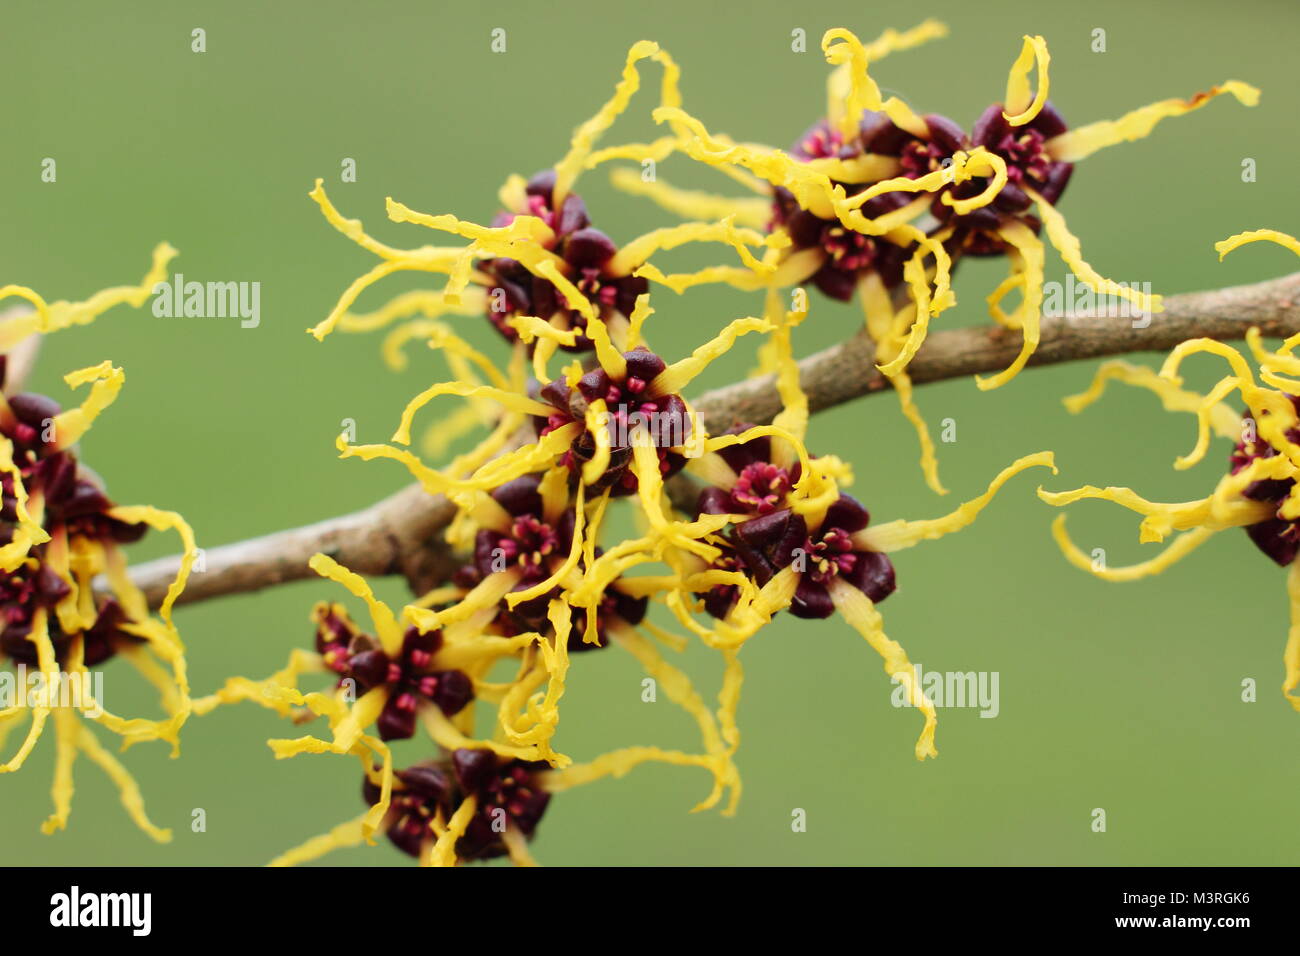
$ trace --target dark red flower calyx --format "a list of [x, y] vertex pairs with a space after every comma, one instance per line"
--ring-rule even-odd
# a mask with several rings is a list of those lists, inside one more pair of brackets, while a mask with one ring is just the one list
[[431, 703], [449, 717], [461, 711], [474, 697], [473, 682], [463, 671], [434, 668], [434, 659], [442, 641], [441, 631], [422, 632], [413, 626], [405, 632], [401, 649], [395, 657], [387, 654], [373, 637], [360, 632], [346, 619], [327, 606], [320, 606], [316, 613], [316, 647], [327, 667], [339, 676], [341, 682], [351, 680], [358, 697], [380, 686], [388, 690], [387, 700], [377, 720], [377, 728], [382, 740], [407, 739], [414, 735], [420, 706]]
[[[445, 824], [467, 797], [475, 797], [476, 809], [456, 847], [457, 857], [467, 861], [491, 859], [509, 854], [503, 833], [510, 828], [531, 839], [548, 805], [551, 795], [542, 788], [538, 773], [549, 768], [546, 763], [500, 758], [492, 750], [463, 748], [453, 751], [449, 757], [416, 765], [396, 772], [394, 786], [384, 824], [388, 839], [401, 851], [418, 859], [423, 847], [435, 838], [432, 823], [439, 816]], [[367, 777], [363, 780], [362, 795], [367, 804], [373, 806], [381, 797], [381, 788]]]
[[860, 548], [854, 544], [853, 535], [867, 526], [870, 515], [854, 498], [843, 494], [829, 509], [820, 526], [814, 531], [809, 529], [804, 517], [787, 508], [733, 526], [731, 539], [738, 555], [761, 587], [784, 568], [793, 568], [799, 580], [789, 612], [800, 618], [826, 618], [835, 611], [829, 588], [837, 580], [843, 580], [864, 593], [874, 602], [880, 602], [895, 590], [895, 573], [891, 562], [885, 554]]
[[[801, 464], [797, 461], [790, 465], [778, 464], [772, 461], [771, 437], [763, 436], [746, 442], [724, 447], [716, 452], [736, 476], [729, 490], [712, 485], [702, 490], [696, 506], [696, 514], [742, 514], [757, 516], [768, 514], [785, 507], [788, 495], [801, 476]], [[727, 430], [726, 435], [741, 435], [755, 426], [748, 424], [738, 424]]]
[[[784, 227], [790, 236], [794, 250], [820, 249], [826, 257], [810, 280], [824, 295], [842, 301], [849, 301], [865, 273], [876, 271], [888, 288], [895, 288], [903, 282], [903, 266], [909, 253], [896, 244], [846, 228], [838, 219], [823, 219], [800, 207], [790, 190], [775, 188], [772, 227]], [[824, 119], [811, 127], [790, 150], [795, 159], [810, 160], [829, 158], [851, 159], [867, 153], [897, 159], [900, 175], [915, 179], [943, 167], [943, 160], [965, 145], [966, 138], [955, 123], [935, 114], [924, 117], [931, 130], [929, 138], [920, 138], [898, 127], [883, 113], [864, 111], [856, 138], [848, 141]], [[909, 204], [915, 197], [903, 192], [890, 192], [869, 199], [859, 208], [863, 216], [873, 219]], [[851, 183], [835, 182], [851, 197], [873, 185], [869, 182]]]
[[[953, 249], [977, 256], [1001, 255], [1007, 251], [1007, 244], [996, 232], [1007, 220], [1018, 220], [1036, 233], [1041, 230], [1041, 220], [1032, 212], [1033, 202], [1026, 190], [1031, 188], [1053, 205], [1061, 198], [1073, 171], [1073, 164], [1052, 159], [1047, 144], [1069, 128], [1049, 101], [1032, 121], [1014, 128], [1003, 117], [1002, 104], [991, 104], [974, 124], [970, 139], [971, 146], [981, 146], [1003, 159], [1007, 168], [1007, 182], [990, 204], [961, 215], [955, 214], [950, 206], [938, 202], [931, 207], [937, 219], [954, 224], [957, 231], [949, 244]], [[989, 183], [986, 177], [977, 177], [950, 188], [954, 199], [970, 198], [983, 192]]]
[[504, 531], [488, 528], [481, 529], [476, 536], [474, 552], [474, 565], [481, 576], [514, 569], [520, 572], [520, 587], [527, 587], [550, 575], [555, 560], [563, 560], [570, 550], [575, 522], [575, 512], [567, 508], [554, 523], [546, 516], [540, 491], [541, 475], [531, 474], [514, 479], [492, 490], [491, 496], [509, 516], [509, 528]]
[[[584, 423], [590, 404], [602, 399], [607, 413], [606, 426], [610, 441], [610, 457], [604, 475], [587, 487], [591, 494], [609, 489], [615, 496], [636, 493], [638, 480], [631, 468], [634, 442], [647, 439], [656, 451], [661, 475], [668, 478], [683, 467], [687, 458], [676, 450], [691, 440], [691, 423], [686, 403], [679, 395], [656, 392], [653, 382], [668, 367], [662, 358], [642, 346], [623, 353], [625, 371], [614, 375], [600, 366], [586, 373], [573, 388], [560, 378], [540, 389], [538, 398], [555, 409], [550, 415], [533, 417], [539, 437], [573, 422]], [[561, 460], [575, 475], [595, 456], [597, 446], [594, 436], [585, 428]]]
[[507, 827], [516, 830], [530, 840], [549, 803], [550, 795], [540, 784], [538, 773], [548, 768], [547, 763], [502, 759], [492, 751], [461, 748], [452, 753], [451, 764], [454, 777], [462, 795], [476, 797], [476, 810], [457, 846], [457, 854], [465, 860], [486, 859], [507, 854], [503, 834]]
[[[401, 851], [417, 859], [424, 845], [435, 838], [432, 823], [438, 815], [445, 822], [454, 811], [455, 785], [447, 768], [434, 763], [425, 763], [394, 772], [395, 781], [390, 800], [390, 808], [385, 818], [384, 827], [389, 840]], [[363, 782], [363, 798], [368, 805], [374, 805], [381, 798], [381, 788], [367, 777]]]
[[[609, 268], [618, 248], [606, 234], [591, 226], [584, 201], [573, 192], [566, 196], [558, 209], [554, 209], [553, 194], [556, 177], [552, 169], [533, 176], [526, 186], [527, 213], [543, 220], [556, 234], [550, 248], [562, 261], [561, 269], [569, 281], [590, 301], [601, 318], [608, 322], [614, 314], [630, 315], [638, 296], [648, 291], [648, 280], [630, 275], [615, 275]], [[535, 275], [515, 259], [500, 257], [479, 262], [478, 269], [489, 277], [487, 318], [508, 341], [517, 341], [518, 333], [506, 322], [518, 315], [532, 315], [577, 332], [573, 346], [564, 346], [566, 351], [585, 352], [595, 347], [585, 333], [587, 318], [571, 307], [552, 281]], [[493, 223], [497, 226], [508, 225], [517, 214], [504, 212]]]

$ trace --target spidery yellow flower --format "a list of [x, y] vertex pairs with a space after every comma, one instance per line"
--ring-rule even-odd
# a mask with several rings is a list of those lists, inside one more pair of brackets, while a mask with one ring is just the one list
[[[312, 193], [329, 222], [382, 261], [352, 286], [313, 334], [396, 326], [383, 345], [390, 365], [402, 365], [404, 344], [418, 338], [444, 354], [453, 377], [430, 385], [409, 401], [388, 444], [336, 443], [343, 457], [397, 460], [431, 494], [445, 495], [457, 508], [443, 541], [460, 566], [398, 612], [376, 599], [366, 580], [319, 554], [312, 565], [368, 606], [372, 628], [361, 630], [338, 603], [315, 608], [316, 652], [296, 651], [284, 669], [262, 682], [236, 678], [194, 706], [199, 714], [239, 700], [255, 702], [299, 722], [325, 718], [315, 734], [270, 742], [278, 757], [324, 752], [361, 760], [368, 811], [275, 859], [293, 865], [385, 834], [399, 849], [431, 866], [502, 856], [530, 865], [527, 846], [552, 795], [653, 761], [705, 769], [713, 787], [695, 809], [735, 807], [742, 788], [736, 763], [743, 646], [781, 610], [810, 619], [838, 615], [867, 640], [925, 718], [916, 757], [934, 756], [936, 716], [902, 647], [886, 635], [876, 604], [895, 589], [890, 553], [965, 528], [1019, 470], [1053, 464], [1047, 452], [1020, 459], [997, 476], [984, 494], [937, 519], [870, 526], [866, 510], [845, 492], [852, 470], [835, 456], [812, 457], [804, 443], [809, 410], [791, 339], [808, 310], [786, 311], [780, 290], [813, 274], [817, 250], [791, 252], [798, 240], [787, 228], [759, 231], [755, 204], [709, 203], [672, 187], [640, 190], [700, 221], [659, 229], [620, 247], [590, 225], [588, 210], [573, 190], [580, 172], [612, 160], [708, 154], [723, 171], [767, 178], [863, 233], [895, 246], [910, 303], [877, 272], [862, 275], [869, 324], [909, 415], [924, 430], [907, 394], [908, 330], [951, 304], [945, 243], [912, 225], [914, 199], [877, 213], [868, 200], [942, 189], [940, 178], [900, 179], [896, 160], [814, 164], [714, 137], [681, 108], [675, 64], [655, 44], [635, 44], [613, 98], [575, 133], [567, 157], [530, 181], [512, 176], [500, 193], [505, 211], [489, 226], [417, 212], [390, 200], [388, 216], [468, 241], [465, 245], [394, 250], [339, 214], [319, 187]], [[576, 656], [614, 645], [631, 654], [663, 694], [691, 715], [699, 733], [699, 752], [632, 745], [578, 764], [559, 748], [561, 701], [581, 674]], [[771, 424], [710, 433], [685, 396], [700, 374], [743, 340], [760, 342], [761, 370], [774, 373], [784, 410]], [[707, 330], [699, 346], [673, 360], [652, 344], [651, 282], [680, 291], [703, 282], [724, 282], [766, 295], [762, 311]], [[906, 106], [883, 100], [865, 75], [865, 58], [916, 45], [944, 31], [933, 23], [862, 46], [842, 30], [827, 35], [854, 117], [870, 106], [910, 124]], [[665, 67], [656, 117], [668, 133], [653, 143], [595, 147], [639, 87], [638, 63], [649, 57]], [[659, 627], [652, 609], [720, 652], [724, 671], [715, 706], [661, 650], [680, 651], [688, 640]], [[349, 311], [362, 290], [400, 269], [446, 274], [442, 289], [403, 295], [368, 315]], [[948, 200], [962, 214], [993, 202], [1006, 179], [1005, 162], [988, 149], [960, 154], [953, 181], [990, 180], [980, 194]], [[455, 402], [423, 449], [444, 448], [471, 426], [491, 429], [475, 449], [438, 468], [410, 448], [417, 416]], [[649, 259], [684, 242], [713, 242], [740, 260], [686, 276], [667, 275]], [[484, 313], [510, 347], [503, 365], [453, 331], [451, 316]], [[433, 756], [399, 770], [393, 741], [427, 737]], [[637, 530], [609, 540], [619, 508], [631, 511]], [[334, 675], [332, 691], [299, 686], [311, 672]], [[830, 175], [876, 185], [850, 196]], [[556, 373], [550, 363], [563, 352], [568, 363]]]
[[[813, 125], [788, 152], [764, 145], [733, 142], [675, 106], [660, 106], [655, 117], [687, 132], [673, 143], [673, 150], [727, 172], [758, 195], [758, 200], [684, 193], [666, 183], [644, 184], [625, 171], [615, 173], [615, 184], [651, 198], [670, 211], [687, 215], [704, 208], [758, 224], [762, 199], [772, 200], [771, 228], [790, 242], [769, 257], [770, 277], [731, 267], [667, 277], [647, 263], [637, 273], [681, 291], [700, 281], [725, 281], [743, 289], [811, 283], [826, 295], [848, 302], [857, 292], [881, 370], [895, 385], [905, 415], [917, 431], [923, 473], [932, 490], [944, 494], [928, 429], [912, 399], [907, 367], [925, 339], [932, 320], [956, 304], [950, 276], [963, 256], [1005, 256], [1011, 273], [987, 298], [992, 319], [1023, 337], [1021, 353], [1004, 372], [976, 381], [983, 390], [1006, 384], [1023, 368], [1039, 344], [1045, 257], [1041, 231], [1084, 285], [1145, 311], [1160, 312], [1161, 299], [1103, 278], [1085, 259], [1057, 206], [1078, 161], [1105, 147], [1147, 136], [1161, 119], [1193, 111], [1224, 92], [1254, 106], [1259, 91], [1233, 80], [1184, 100], [1164, 100], [1123, 116], [1071, 130], [1048, 100], [1050, 55], [1043, 37], [1027, 36], [1011, 68], [1004, 100], [989, 107], [966, 133], [960, 125], [939, 114], [919, 114], [897, 97], [884, 97], [868, 67], [885, 55], [945, 35], [942, 25], [929, 21], [901, 34], [892, 30], [868, 45], [844, 28], [827, 31], [821, 47], [832, 66], [825, 118]], [[666, 153], [661, 147], [625, 157], [644, 160]], [[1001, 303], [1014, 292], [1020, 302], [1009, 312]]]
[[[4, 612], [4, 629], [0, 633], [0, 659], [10, 668], [0, 672], [0, 742], [26, 719], [26, 732], [17, 750], [0, 764], [0, 774], [20, 770], [51, 723], [57, 748], [52, 792], [54, 811], [41, 827], [47, 834], [65, 828], [72, 808], [74, 763], [80, 754], [100, 766], [116, 785], [129, 817], [156, 841], [169, 841], [171, 833], [149, 821], [139, 788], [123, 764], [106, 749], [85, 718], [120, 736], [124, 747], [153, 739], [171, 743], [173, 757], [179, 753], [179, 733], [192, 711], [183, 645], [172, 619], [172, 609], [185, 584], [196, 553], [193, 534], [180, 515], [148, 506], [115, 506], [95, 478], [80, 465], [74, 446], [117, 396], [125, 379], [124, 372], [107, 361], [64, 376], [69, 387], [90, 387], [82, 404], [65, 409], [43, 395], [0, 393], [0, 470], [4, 501], [0, 514], [0, 604]], [[155, 251], [153, 267], [140, 285], [104, 290], [84, 302], [47, 302], [32, 290], [11, 285], [0, 289], [0, 297], [15, 295], [31, 302], [36, 311], [0, 325], [0, 341], [7, 350], [29, 336], [87, 323], [116, 304], [142, 305], [175, 252], [164, 243]], [[142, 593], [130, 579], [122, 546], [140, 538], [148, 528], [177, 531], [186, 547], [179, 572], [154, 618]], [[165, 715], [163, 719], [123, 718], [105, 708], [102, 665], [120, 655], [158, 690]], [[98, 591], [94, 582], [102, 575], [108, 586]], [[0, 385], [6, 360], [0, 356]]]
[[[1089, 391], [1065, 400], [1072, 413], [1080, 411], [1101, 396], [1108, 381], [1115, 380], [1154, 392], [1167, 410], [1194, 414], [1197, 418], [1197, 442], [1191, 451], [1173, 463], [1181, 471], [1203, 460], [1212, 436], [1235, 441], [1227, 472], [1205, 499], [1176, 503], [1151, 502], [1128, 488], [1087, 486], [1067, 492], [1038, 492], [1047, 503], [1061, 507], [1088, 497], [1112, 501], [1143, 516], [1139, 531], [1142, 543], [1171, 541], [1159, 555], [1136, 565], [1114, 568], [1097, 567], [1068, 536], [1063, 513], [1053, 523], [1053, 536], [1067, 559], [1075, 566], [1107, 581], [1131, 581], [1163, 572], [1221, 530], [1243, 527], [1256, 546], [1279, 566], [1288, 568], [1287, 591], [1291, 604], [1292, 623], [1284, 654], [1283, 694], [1300, 711], [1300, 706], [1300, 587], [1300, 564], [1295, 559], [1300, 547], [1300, 483], [1300, 379], [1300, 359], [1294, 355], [1300, 336], [1289, 337], [1273, 352], [1266, 348], [1257, 329], [1250, 329], [1246, 339], [1259, 376], [1238, 349], [1211, 339], [1190, 339], [1172, 350], [1159, 373], [1120, 361], [1104, 363]], [[1229, 373], [1204, 396], [1184, 389], [1179, 372], [1186, 357], [1205, 352], [1225, 360]], [[1300, 254], [1300, 242], [1285, 233], [1264, 229], [1235, 235], [1215, 244], [1221, 257], [1247, 243], [1270, 240]], [[1234, 394], [1247, 407], [1243, 418], [1226, 403]]]

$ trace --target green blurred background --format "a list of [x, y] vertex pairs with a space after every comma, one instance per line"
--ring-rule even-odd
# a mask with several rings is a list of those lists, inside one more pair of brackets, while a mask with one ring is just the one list
[[[1254, 245], [1218, 265], [1211, 243], [1248, 227], [1295, 231], [1295, 5], [1287, 2], [897, 3], [494, 3], [7, 3], [0, 22], [0, 85], [4, 90], [2, 281], [26, 283], [51, 298], [75, 298], [143, 276], [153, 244], [165, 238], [182, 250], [173, 267], [191, 279], [262, 282], [262, 326], [243, 330], [235, 319], [161, 319], [125, 308], [48, 342], [33, 388], [66, 399], [61, 373], [110, 357], [129, 373], [124, 394], [83, 443], [84, 456], [123, 503], [147, 502], [184, 512], [208, 547], [361, 507], [407, 481], [396, 463], [337, 461], [332, 443], [345, 417], [357, 420], [359, 441], [385, 440], [406, 398], [444, 372], [421, 348], [401, 376], [382, 366], [377, 337], [335, 336], [320, 345], [304, 334], [371, 259], [325, 224], [305, 194], [319, 175], [342, 210], [394, 245], [435, 241], [417, 227], [387, 223], [383, 198], [486, 222], [503, 177], [547, 167], [564, 152], [571, 129], [607, 98], [631, 42], [658, 39], [682, 64], [686, 106], [717, 130], [785, 146], [823, 109], [822, 31], [844, 25], [867, 37], [935, 15], [952, 26], [950, 38], [890, 58], [872, 71], [883, 87], [966, 125], [1001, 94], [1023, 33], [1043, 33], [1052, 48], [1052, 100], [1075, 126], [1237, 77], [1265, 91], [1254, 111], [1227, 98], [1082, 164], [1061, 206], [1099, 271], [1169, 293], [1264, 279], [1297, 268], [1284, 249]], [[1299, 719], [1278, 693], [1288, 618], [1282, 575], [1238, 533], [1226, 533], [1159, 579], [1110, 586], [1069, 568], [1047, 536], [1052, 511], [1033, 496], [1035, 485], [1129, 484], [1157, 501], [1202, 497], [1218, 477], [1223, 442], [1200, 468], [1176, 474], [1169, 465], [1195, 438], [1191, 417], [1169, 417], [1149, 394], [1119, 390], [1076, 419], [1059, 402], [1088, 383], [1095, 362], [1032, 370], [993, 394], [964, 379], [918, 390], [928, 420], [957, 419], [957, 442], [939, 446], [949, 497], [940, 501], [920, 483], [915, 439], [888, 395], [819, 415], [809, 445], [856, 463], [856, 493], [880, 520], [935, 516], [977, 493], [1012, 458], [1045, 448], [1057, 452], [1062, 474], [1018, 477], [971, 530], [898, 556], [899, 591], [882, 606], [889, 630], [927, 670], [999, 671], [1001, 715], [942, 710], [938, 761], [913, 760], [919, 715], [893, 708], [878, 658], [845, 624], [780, 620], [747, 646], [740, 760], [746, 791], [736, 818], [686, 813], [708, 786], [700, 771], [652, 766], [556, 798], [533, 848], [549, 864], [1285, 864], [1294, 860]], [[177, 762], [158, 744], [127, 753], [154, 820], [177, 831], [171, 846], [155, 846], [129, 823], [106, 779], [83, 761], [69, 830], [42, 838], [54, 746], [49, 734], [22, 772], [0, 778], [0, 862], [11, 864], [255, 864], [361, 811], [356, 761], [323, 755], [276, 762], [263, 740], [295, 731], [248, 704], [191, 722]], [[185, 608], [179, 615], [197, 694], [235, 673], [262, 677], [311, 639], [310, 605], [342, 590], [314, 581]], [[558, 744], [580, 760], [632, 742], [692, 747], [693, 727], [670, 703], [642, 704], [635, 662], [616, 651], [582, 656], [571, 675]], [[652, 340], [672, 358], [687, 352], [727, 320], [757, 310], [755, 297], [707, 288], [680, 297], [659, 291]], [[1072, 512], [1076, 540], [1121, 564], [1145, 557], [1133, 519], [1115, 506], [1089, 502]], [[621, 240], [669, 220], [643, 201], [617, 194], [599, 172], [579, 184], [600, 226]], [[861, 322], [856, 310], [817, 298], [796, 343], [802, 354], [846, 336]], [[983, 300], [1001, 265], [964, 265], [956, 286], [961, 303], [939, 325], [984, 324]], [[108, 670], [106, 698], [117, 713], [152, 713], [155, 701], [120, 663]], [[652, 89], [642, 93], [610, 141], [648, 137]], [[678, 159], [660, 167], [669, 182], [728, 188], [728, 180]], [[332, 855], [335, 865], [405, 864], [387, 843]], [[719, 679], [715, 656], [695, 646], [683, 661], [710, 696]], [[739, 377], [752, 363], [752, 342], [712, 371], [707, 386]], [[155, 534], [136, 548], [140, 560], [174, 551], [176, 542]], [[415, 284], [397, 278], [361, 301], [368, 308]], [[507, 29], [508, 53], [489, 52], [493, 27]], [[1218, 377], [1208, 358], [1191, 366], [1201, 385]], [[358, 182], [338, 182], [343, 157], [357, 160]], [[1258, 703], [1241, 702], [1242, 679], [1258, 681]], [[207, 832], [190, 832], [191, 809], [206, 809]], [[190, 52], [193, 28], [207, 30], [207, 53]], [[40, 181], [43, 158], [57, 159], [57, 183]], [[1090, 831], [1094, 807], [1108, 811], [1108, 832]], [[790, 51], [794, 27], [808, 33], [808, 53]], [[1258, 182], [1241, 182], [1244, 157], [1258, 161]], [[1107, 30], [1107, 53], [1089, 50], [1096, 27]], [[791, 832], [793, 809], [807, 811], [807, 833]], [[462, 324], [499, 356], [482, 323]], [[690, 267], [705, 260], [687, 251], [666, 264]], [[392, 580], [380, 592], [398, 602], [404, 591]]]

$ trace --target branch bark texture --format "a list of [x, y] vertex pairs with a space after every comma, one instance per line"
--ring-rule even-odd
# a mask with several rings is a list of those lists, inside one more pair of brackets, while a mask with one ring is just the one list
[[[205, 571], [193, 574], [179, 603], [250, 591], [314, 575], [306, 562], [319, 550], [357, 572], [369, 575], [401, 574], [414, 583], [438, 580], [453, 564], [453, 557], [437, 544], [437, 532], [453, 518], [455, 508], [447, 499], [412, 485], [363, 510], [205, 551]], [[1300, 333], [1300, 272], [1283, 278], [1247, 285], [1166, 297], [1164, 311], [1134, 325], [1134, 319], [1092, 314], [1043, 317], [1040, 345], [1028, 364], [1036, 366], [1137, 352], [1166, 351], [1189, 338], [1241, 339], [1252, 326], [1271, 338]], [[1020, 334], [991, 325], [931, 332], [907, 370], [915, 385], [1000, 370], [1011, 363], [1020, 350]], [[800, 361], [801, 381], [814, 413], [890, 388], [888, 380], [875, 368], [873, 343], [862, 333]], [[742, 381], [701, 395], [692, 403], [711, 433], [741, 422], [768, 424], [782, 407], [771, 376]], [[154, 606], [160, 602], [180, 563], [174, 556], [134, 567], [132, 576]]]

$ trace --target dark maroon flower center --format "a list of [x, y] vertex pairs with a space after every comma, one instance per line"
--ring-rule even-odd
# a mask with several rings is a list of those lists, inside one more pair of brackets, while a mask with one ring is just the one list
[[[649, 290], [647, 279], [610, 274], [607, 267], [618, 250], [613, 241], [601, 231], [591, 227], [584, 201], [576, 194], [567, 195], [559, 209], [554, 208], [553, 195], [556, 174], [551, 169], [534, 176], [526, 186], [528, 213], [544, 221], [556, 234], [549, 247], [561, 260], [560, 269], [568, 279], [596, 308], [602, 319], [608, 320], [612, 313], [631, 314], [638, 296]], [[551, 280], [536, 276], [515, 259], [500, 257], [479, 262], [478, 270], [488, 276], [488, 318], [503, 336], [513, 343], [519, 336], [507, 323], [510, 318], [521, 315], [536, 316], [577, 332], [573, 346], [565, 346], [566, 351], [587, 352], [594, 346], [585, 333], [587, 318], [572, 306]], [[495, 226], [508, 225], [516, 216], [507, 212], [496, 217]]]
[[552, 527], [533, 515], [523, 515], [516, 518], [511, 526], [510, 536], [501, 538], [499, 545], [502, 549], [507, 560], [513, 560], [526, 569], [539, 569], [546, 558], [556, 551], [560, 536]]
[[317, 618], [317, 649], [329, 669], [340, 676], [340, 681], [353, 680], [358, 696], [379, 687], [388, 688], [388, 697], [377, 723], [382, 740], [405, 739], [413, 736], [420, 706], [431, 702], [449, 716], [459, 712], [475, 695], [470, 677], [458, 670], [432, 670], [434, 657], [442, 641], [441, 632], [422, 633], [414, 627], [407, 629], [400, 652], [394, 656], [387, 654], [372, 637], [355, 631], [346, 621], [329, 611]]
[[458, 854], [469, 859], [482, 859], [503, 855], [506, 851], [502, 836], [503, 823], [531, 838], [550, 800], [550, 794], [542, 789], [537, 779], [537, 773], [546, 767], [545, 763], [502, 759], [489, 750], [474, 750], [461, 748], [452, 754], [453, 774], [463, 794], [477, 797], [476, 811], [457, 846]]
[[[395, 773], [396, 783], [390, 798], [390, 807], [386, 820], [386, 832], [391, 842], [404, 852], [417, 858], [425, 841], [433, 838], [432, 823], [440, 813], [445, 823], [453, 811], [454, 786], [449, 773], [443, 766], [435, 764], [419, 764]], [[371, 806], [381, 798], [381, 788], [366, 778], [363, 783], [363, 798]]]
[[[467, 797], [476, 798], [476, 810], [455, 848], [458, 856], [469, 861], [504, 856], [508, 851], [502, 834], [509, 827], [530, 840], [549, 803], [550, 794], [541, 787], [537, 774], [547, 768], [545, 763], [502, 759], [491, 751], [461, 748], [442, 761], [419, 764], [395, 773], [396, 783], [384, 825], [390, 841], [409, 856], [418, 857], [425, 843], [434, 838], [432, 823], [440, 815], [445, 822]], [[381, 789], [368, 778], [363, 781], [363, 797], [370, 806], [379, 801]]]
[[[667, 477], [685, 465], [684, 455], [672, 449], [685, 445], [692, 435], [687, 405], [679, 395], [654, 393], [653, 382], [668, 367], [662, 358], [641, 346], [623, 354], [625, 368], [612, 373], [599, 366], [588, 372], [571, 388], [565, 379], [555, 380], [539, 390], [538, 398], [555, 409], [548, 415], [533, 418], [539, 436], [576, 422], [585, 422], [591, 403], [603, 402], [610, 450], [609, 462], [603, 476], [589, 487], [596, 493], [609, 488], [616, 496], [635, 493], [638, 479], [631, 468], [634, 443], [647, 442], [656, 451], [660, 473]], [[563, 464], [575, 474], [596, 455], [597, 441], [589, 430], [584, 429], [561, 458]]]
[[823, 231], [821, 244], [836, 267], [842, 270], [855, 272], [868, 268], [875, 261], [876, 243], [874, 239], [861, 233], [848, 229], [838, 222], [827, 223]]
[[807, 574], [817, 583], [825, 583], [842, 573], [846, 575], [851, 574], [859, 561], [849, 532], [839, 528], [831, 528], [822, 530], [818, 540], [809, 539], [804, 543], [807, 561]]
[[1038, 130], [1030, 128], [1018, 133], [1009, 130], [998, 142], [994, 150], [1007, 162], [1008, 179], [1018, 185], [1040, 183], [1046, 178], [1051, 161], [1045, 150], [1045, 138]]
[[845, 141], [839, 130], [823, 122], [810, 129], [796, 145], [793, 151], [800, 159], [815, 159], [844, 157], [846, 153], [851, 154], [856, 151], [852, 144], [846, 151]]
[[739, 475], [731, 493], [731, 498], [745, 510], [761, 514], [770, 513], [782, 505], [792, 486], [790, 476], [786, 470], [769, 462], [756, 462], [745, 467]]
[[[868, 526], [869, 514], [857, 501], [844, 494], [827, 511], [820, 527], [811, 534], [804, 517], [787, 507], [753, 518], [734, 526], [729, 533], [729, 542], [745, 569], [761, 587], [783, 569], [792, 568], [798, 580], [790, 612], [800, 618], [824, 618], [833, 613], [834, 607], [829, 588], [836, 578], [865, 593], [873, 602], [882, 600], [895, 590], [894, 569], [886, 554], [862, 549], [854, 544], [853, 535]], [[701, 510], [709, 510], [713, 504], [707, 491], [701, 497]], [[712, 602], [719, 607], [725, 595], [715, 595]], [[717, 611], [706, 598], [706, 608], [716, 615]]]
[[912, 138], [905, 143], [899, 155], [900, 170], [902, 175], [913, 180], [943, 168], [943, 161], [951, 154], [938, 143]]

